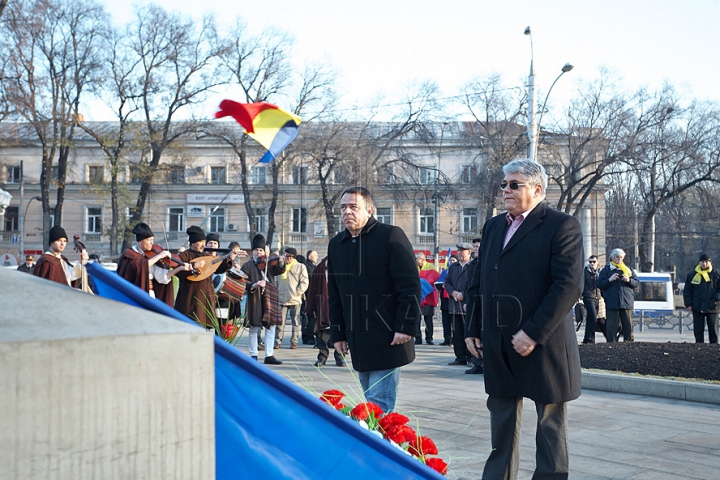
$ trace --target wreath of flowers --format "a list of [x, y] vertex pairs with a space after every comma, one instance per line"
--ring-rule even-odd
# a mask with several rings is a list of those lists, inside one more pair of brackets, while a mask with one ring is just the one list
[[324, 402], [339, 411], [356, 420], [365, 428], [378, 434], [442, 475], [447, 475], [448, 464], [439, 457], [430, 456], [438, 454], [438, 450], [433, 440], [425, 436], [420, 436], [408, 425], [409, 417], [396, 412], [385, 414], [379, 406], [371, 402], [360, 403], [353, 407], [346, 406], [341, 402], [345, 394], [338, 390], [326, 390], [319, 398]]

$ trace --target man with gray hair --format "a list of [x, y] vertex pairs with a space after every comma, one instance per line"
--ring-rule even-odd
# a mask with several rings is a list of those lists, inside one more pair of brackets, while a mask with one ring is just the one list
[[542, 166], [528, 159], [512, 161], [503, 168], [504, 178], [500, 186], [507, 213], [488, 220], [484, 226], [477, 264], [468, 291], [466, 345], [475, 358], [481, 346], [484, 351], [485, 388], [490, 416], [492, 449], [483, 471], [483, 479], [517, 479], [520, 450], [520, 423], [524, 396], [534, 401], [537, 413], [535, 478], [566, 479], [569, 474], [566, 402], [579, 398], [581, 391], [581, 368], [572, 312], [573, 306], [582, 293], [583, 279], [583, 245], [580, 225], [577, 219], [543, 204], [547, 187], [547, 174]]

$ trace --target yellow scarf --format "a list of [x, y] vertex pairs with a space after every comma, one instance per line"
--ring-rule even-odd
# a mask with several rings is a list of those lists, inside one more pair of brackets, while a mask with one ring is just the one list
[[710, 282], [709, 272], [712, 272], [712, 265], [706, 270], [701, 269], [700, 265], [698, 265], [695, 270], [696, 274], [692, 280], [691, 283], [698, 286], [701, 282], [701, 278], [706, 282]]
[[296, 261], [295, 257], [290, 259], [286, 261], [285, 269], [281, 276], [282, 280], [287, 280], [288, 276], [288, 273]]
[[633, 276], [632, 275], [632, 272], [630, 268], [626, 266], [622, 261], [618, 264], [614, 263], [616, 262], [610, 261], [611, 265], [612, 265], [618, 269], [620, 269], [623, 273], [629, 277]]

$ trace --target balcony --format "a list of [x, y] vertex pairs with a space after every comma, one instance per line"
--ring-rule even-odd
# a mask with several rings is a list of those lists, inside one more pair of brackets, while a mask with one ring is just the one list
[[302, 243], [307, 242], [307, 235], [305, 234], [292, 233], [291, 235], [290, 233], [290, 242], [293, 243]]
[[434, 244], [434, 235], [429, 235], [419, 234], [416, 239], [416, 243], [421, 244], [426, 244], [430, 245]]

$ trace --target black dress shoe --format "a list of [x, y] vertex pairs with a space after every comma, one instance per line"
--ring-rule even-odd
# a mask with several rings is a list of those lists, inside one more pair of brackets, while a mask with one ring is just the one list
[[422, 344], [422, 340], [415, 339], [415, 344], [418, 345]]
[[473, 366], [473, 367], [465, 371], [465, 374], [484, 374], [484, 368], [481, 366]]
[[321, 367], [325, 365], [325, 361], [316, 361], [313, 366], [317, 367]]
[[426, 340], [426, 344], [429, 345], [434, 345], [434, 342], [431, 340]]
[[449, 342], [445, 341], [444, 341], [438, 345], [443, 346], [449, 346], [450, 344]]
[[280, 361], [273, 356], [269, 356], [264, 358], [264, 364], [275, 365], [280, 365], [284, 362]]
[[336, 366], [340, 367], [344, 367], [345, 366], [345, 362], [341, 360], [337, 360], [336, 362]]
[[447, 364], [450, 365], [467, 365], [467, 362], [462, 360], [455, 359], [455, 360]]

